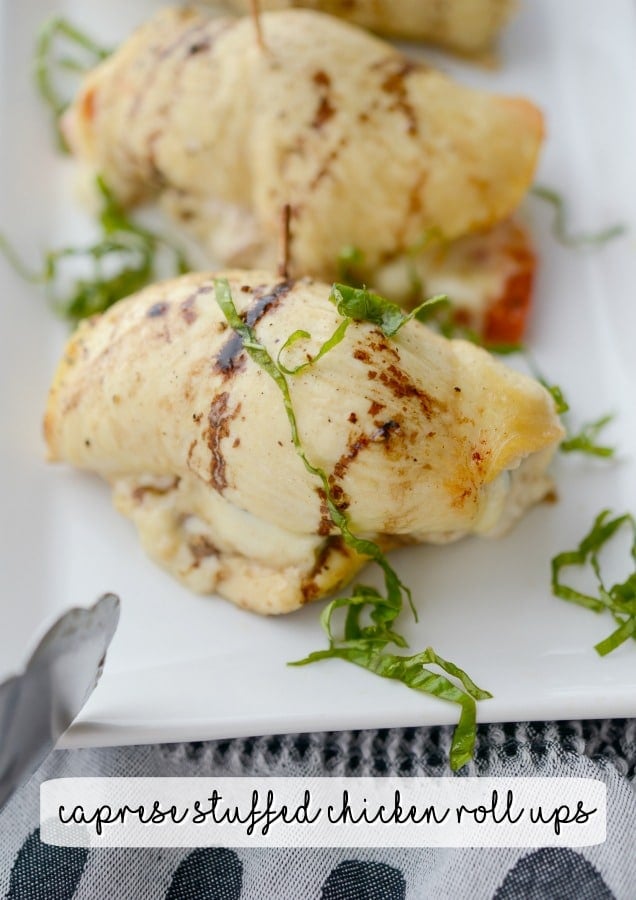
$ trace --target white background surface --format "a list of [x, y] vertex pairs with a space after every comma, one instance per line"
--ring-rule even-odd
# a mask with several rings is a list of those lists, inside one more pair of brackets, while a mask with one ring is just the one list
[[[508, 537], [495, 543], [474, 538], [445, 548], [412, 548], [392, 555], [402, 577], [412, 587], [421, 622], [403, 624], [413, 651], [432, 645], [443, 656], [460, 664], [495, 699], [479, 704], [480, 721], [636, 715], [636, 647], [632, 641], [602, 660], [592, 646], [612, 630], [614, 622], [551, 597], [548, 562], [557, 552], [575, 547], [601, 508], [636, 511], [636, 53], [636, 13], [630, 0], [615, 0], [600, 7], [595, 0], [528, 0], [503, 39], [501, 69], [490, 72], [429, 54], [463, 80], [491, 89], [527, 95], [545, 111], [548, 135], [537, 180], [564, 192], [577, 231], [622, 221], [632, 231], [600, 252], [580, 253], [561, 248], [550, 235], [551, 212], [538, 201], [528, 200], [524, 208], [535, 235], [541, 263], [530, 342], [541, 368], [567, 391], [576, 425], [613, 410], [618, 416], [608, 435], [621, 451], [612, 465], [584, 458], [560, 457], [555, 468], [560, 503], [536, 507]], [[132, 525], [112, 510], [108, 488], [90, 476], [45, 464], [41, 422], [47, 389], [67, 331], [52, 315], [39, 291], [24, 284], [0, 260], [0, 410], [2, 433], [0, 444], [0, 676], [21, 667], [34, 637], [57, 612], [71, 605], [87, 605], [108, 589], [122, 597], [122, 616], [101, 683], [62, 743], [63, 747], [209, 738], [263, 733], [455, 722], [457, 709], [335, 660], [293, 670], [284, 663], [325, 645], [315, 605], [283, 619], [261, 619], [220, 600], [191, 595], [151, 563], [141, 551]], [[20, 3], [0, 2], [0, 228], [34, 262], [44, 248], [89, 239], [90, 222], [78, 211], [72, 195], [73, 165], [56, 155], [47, 118], [31, 83], [31, 57], [37, 28], [50, 12], [59, 11], [86, 27], [104, 44], [112, 44], [153, 9], [151, 1]]]

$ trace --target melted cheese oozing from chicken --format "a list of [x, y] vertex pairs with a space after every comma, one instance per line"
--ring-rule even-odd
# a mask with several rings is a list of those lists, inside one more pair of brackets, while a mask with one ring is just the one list
[[491, 344], [514, 344], [523, 341], [531, 305], [536, 259], [527, 231], [511, 218], [485, 232], [448, 242], [432, 237], [427, 246], [417, 252], [396, 258], [368, 276], [362, 270], [352, 272], [363, 284], [371, 281], [376, 292], [406, 306], [419, 303], [426, 296], [446, 294], [451, 302], [456, 323], [470, 328]]
[[[199, 273], [149, 288], [81, 325], [70, 340], [52, 386], [44, 423], [50, 457], [96, 472], [112, 483], [117, 507], [134, 520], [147, 552], [181, 581], [198, 592], [217, 592], [242, 606], [263, 613], [283, 613], [342, 587], [366, 561], [346, 546], [328, 514], [319, 481], [306, 470], [293, 445], [281, 394], [271, 377], [253, 361], [217, 306], [213, 276]], [[549, 393], [533, 380], [509, 369], [474, 344], [444, 339], [412, 320], [391, 341], [369, 322], [352, 323], [343, 340], [318, 361], [287, 379], [303, 447], [310, 461], [327, 472], [333, 497], [348, 516], [352, 530], [388, 548], [401, 543], [448, 541], [472, 533], [497, 535], [550, 488], [545, 469], [563, 432]], [[341, 321], [324, 283], [283, 281], [267, 272], [229, 271], [227, 276], [237, 309], [275, 360], [290, 334], [309, 329], [312, 336], [285, 349], [284, 362], [290, 368], [316, 353]]]
[[[514, 4], [508, 0], [259, 0], [262, 11], [302, 6], [338, 16], [367, 28], [391, 36], [437, 43], [463, 53], [475, 54], [489, 49], [509, 17]], [[248, 12], [250, 8], [249, 0], [226, 0], [227, 5], [242, 12]]]
[[265, 13], [261, 17], [265, 48], [258, 45], [253, 20], [229, 18], [209, 19], [194, 10], [165, 10], [136, 32], [114, 55], [91, 72], [66, 116], [64, 129], [72, 153], [103, 175], [119, 200], [127, 205], [156, 195], [176, 218], [188, 225], [209, 248], [211, 258], [225, 265], [276, 267], [281, 207], [292, 206], [290, 272], [329, 280], [338, 277], [338, 258], [345, 245], [363, 250], [366, 270], [371, 273], [413, 248], [430, 229], [437, 229], [447, 242], [496, 225], [517, 208], [532, 180], [543, 135], [542, 114], [527, 100], [491, 95], [459, 85], [424, 64], [409, 60], [389, 44], [335, 18], [304, 9]]

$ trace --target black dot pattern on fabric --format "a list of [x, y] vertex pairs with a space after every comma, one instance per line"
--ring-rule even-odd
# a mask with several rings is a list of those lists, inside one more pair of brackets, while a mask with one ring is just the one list
[[386, 773], [388, 769], [388, 764], [385, 758], [380, 755], [373, 757], [373, 765], [375, 770], [377, 774], [382, 775]]
[[585, 751], [593, 760], [605, 759], [618, 769], [621, 774], [632, 780], [636, 778], [636, 718], [631, 719], [616, 719], [596, 721], [592, 720], [581, 722], [582, 736], [586, 743]]
[[304, 759], [310, 747], [310, 740], [308, 736], [302, 734], [297, 736], [294, 740], [294, 748], [300, 760]]
[[330, 873], [323, 886], [320, 900], [403, 900], [406, 896], [406, 882], [401, 871], [386, 864], [352, 860], [341, 863]]
[[180, 863], [174, 875], [165, 900], [239, 900], [242, 888], [242, 864], [234, 851], [222, 848], [205, 848], [193, 851]]
[[41, 843], [39, 828], [30, 834], [21, 847], [11, 870], [9, 890], [5, 900], [71, 900], [79, 883], [85, 866], [89, 851], [83, 848], [59, 847]]
[[185, 753], [188, 759], [193, 762], [198, 761], [205, 752], [205, 742], [191, 742], [185, 746]]
[[280, 736], [277, 735], [272, 737], [267, 740], [267, 751], [275, 756], [280, 755], [282, 747], [282, 740]]
[[582, 855], [567, 848], [542, 848], [521, 858], [505, 877], [493, 900], [616, 900], [596, 869]]
[[[190, 751], [183, 749], [185, 745], [162, 745], [161, 752], [166, 756], [189, 760], [191, 755], [199, 761], [203, 769], [230, 768], [233, 775], [285, 775], [301, 766], [307, 773], [319, 771], [323, 775], [408, 775], [450, 776], [448, 760], [453, 728], [441, 727], [269, 736], [205, 742], [192, 745]], [[538, 775], [555, 752], [567, 763], [574, 762], [583, 755], [613, 766], [623, 775], [632, 778], [636, 770], [636, 719], [606, 721], [509, 723], [478, 726], [475, 761], [468, 765], [465, 775], [489, 775], [493, 765], [523, 756], [535, 765]], [[351, 760], [357, 760], [355, 770], [351, 765]]]

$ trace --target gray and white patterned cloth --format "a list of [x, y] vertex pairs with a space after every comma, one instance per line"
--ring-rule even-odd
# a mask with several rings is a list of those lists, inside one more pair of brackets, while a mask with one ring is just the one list
[[573, 776], [600, 779], [607, 786], [607, 840], [602, 844], [586, 848], [416, 849], [93, 849], [53, 847], [39, 842], [39, 783], [50, 778], [86, 776], [429, 776], [447, 776], [451, 729], [445, 727], [259, 737], [210, 742], [54, 752], [0, 814], [0, 896], [9, 900], [191, 900], [208, 897], [214, 900], [337, 900], [535, 900], [636, 900], [636, 798], [634, 787], [636, 760], [636, 720], [491, 725], [480, 727], [475, 759], [462, 774], [485, 776]]

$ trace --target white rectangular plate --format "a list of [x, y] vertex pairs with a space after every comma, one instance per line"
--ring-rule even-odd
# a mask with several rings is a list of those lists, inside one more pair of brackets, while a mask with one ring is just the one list
[[[609, 436], [620, 450], [616, 463], [561, 457], [555, 466], [559, 503], [537, 507], [502, 541], [471, 539], [445, 548], [423, 547], [401, 551], [393, 557], [404, 580], [412, 586], [421, 621], [405, 625], [413, 650], [430, 645], [465, 668], [495, 698], [479, 705], [480, 721], [636, 715], [636, 647], [632, 641], [602, 660], [592, 646], [612, 630], [613, 622], [551, 597], [549, 559], [559, 551], [575, 547], [600, 509], [636, 510], [636, 367], [634, 361], [636, 258], [636, 9], [630, 0], [615, 0], [600, 12], [596, 0], [553, 0], [527, 0], [502, 42], [500, 69], [473, 68], [433, 53], [435, 60], [458, 77], [486, 88], [527, 95], [545, 109], [548, 133], [538, 181], [555, 187], [567, 197], [572, 221], [581, 230], [624, 221], [632, 231], [601, 250], [584, 253], [563, 249], [550, 234], [551, 212], [537, 200], [528, 200], [525, 208], [536, 238], [541, 264], [530, 344], [542, 369], [568, 392], [576, 424], [611, 410], [618, 415]], [[94, 477], [46, 464], [40, 426], [47, 388], [67, 330], [52, 315], [38, 289], [24, 284], [1, 262], [0, 374], [2, 438], [0, 449], [2, 539], [0, 657], [2, 675], [20, 667], [34, 632], [66, 606], [90, 604], [102, 591], [113, 590], [122, 597], [122, 617], [101, 684], [61, 743], [67, 747], [214, 738], [278, 732], [446, 723], [456, 721], [456, 709], [334, 660], [295, 670], [284, 664], [324, 645], [317, 605], [282, 619], [261, 619], [218, 599], [193, 596], [144, 558], [131, 525], [112, 509], [108, 489]], [[37, 27], [51, 11], [64, 12], [108, 45], [151, 12], [151, 2], [61, 0], [56, 10], [46, 1], [0, 4], [0, 225], [26, 257], [36, 261], [42, 248], [86, 240], [91, 226], [72, 198], [72, 164], [56, 155], [46, 114], [34, 94], [30, 59]]]

